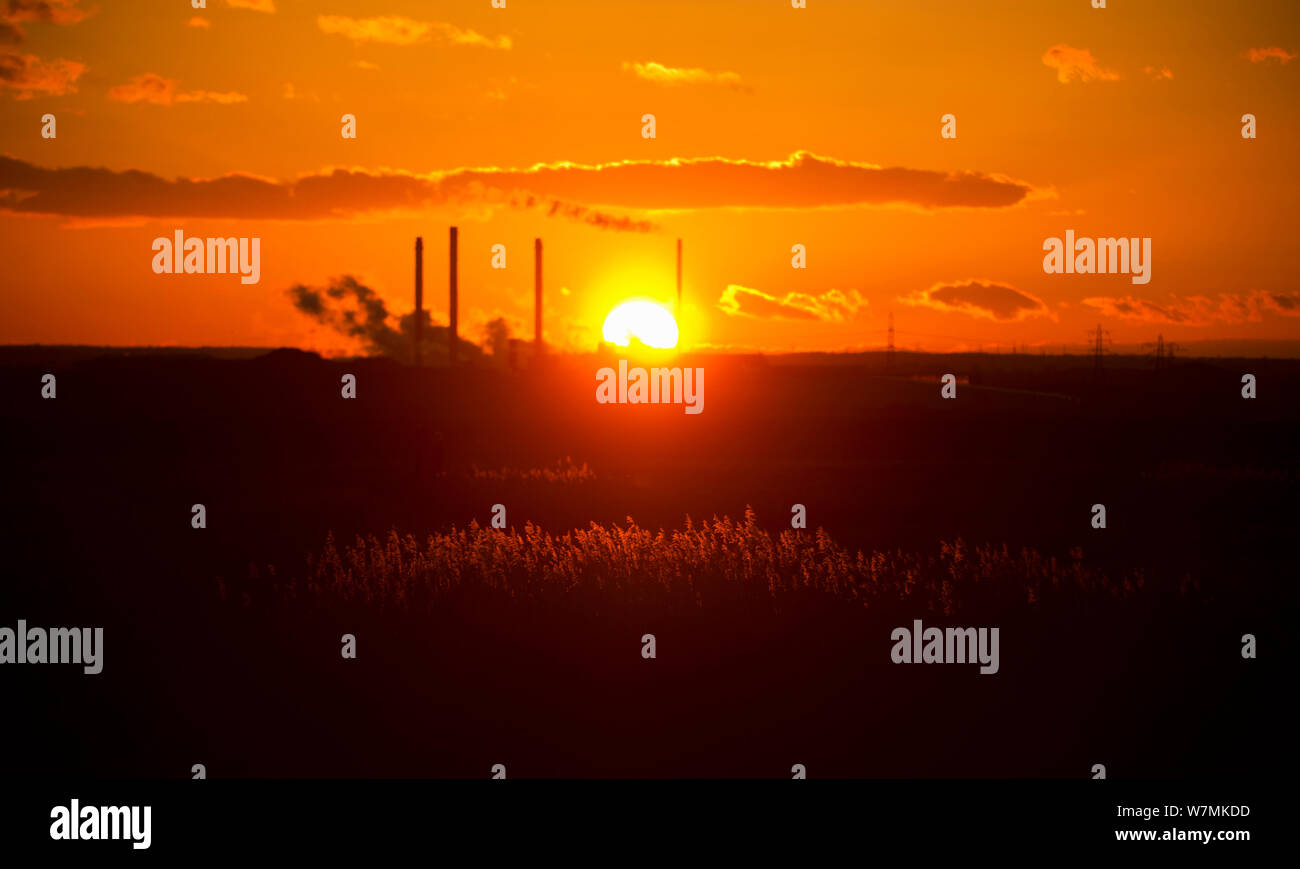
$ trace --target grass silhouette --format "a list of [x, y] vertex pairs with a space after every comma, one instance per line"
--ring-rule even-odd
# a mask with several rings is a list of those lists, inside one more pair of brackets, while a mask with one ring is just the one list
[[699, 607], [744, 601], [777, 608], [812, 599], [853, 602], [865, 606], [894, 601], [921, 601], [929, 611], [951, 614], [967, 602], [1032, 604], [1054, 595], [1124, 597], [1136, 593], [1148, 581], [1143, 569], [1108, 570], [1086, 565], [1078, 548], [1062, 559], [1026, 547], [1014, 552], [1005, 545], [968, 545], [964, 540], [944, 541], [931, 553], [848, 550], [822, 529], [770, 532], [760, 527], [752, 509], [739, 521], [726, 516], [695, 524], [688, 516], [683, 529], [651, 531], [628, 519], [624, 526], [596, 524], [556, 536], [529, 522], [521, 530], [484, 528], [477, 523], [432, 534], [421, 543], [412, 535], [359, 536], [342, 546], [330, 535], [320, 553], [309, 557], [306, 585], [309, 592], [384, 606], [411, 607], [462, 593], [487, 593], [519, 600], [541, 600], [568, 597]]

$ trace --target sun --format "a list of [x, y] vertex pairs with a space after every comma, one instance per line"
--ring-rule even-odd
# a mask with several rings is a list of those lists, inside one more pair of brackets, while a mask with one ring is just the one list
[[602, 336], [606, 342], [622, 347], [629, 347], [634, 340], [647, 347], [658, 349], [671, 349], [677, 346], [679, 335], [678, 326], [671, 312], [660, 304], [647, 300], [630, 300], [619, 304], [607, 315], [602, 328]]

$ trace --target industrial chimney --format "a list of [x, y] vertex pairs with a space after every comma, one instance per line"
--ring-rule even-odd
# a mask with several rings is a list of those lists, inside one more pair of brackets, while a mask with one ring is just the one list
[[537, 238], [534, 245], [535, 261], [535, 345], [534, 349], [536, 358], [540, 359], [544, 351], [543, 334], [543, 286], [542, 243], [541, 239]]
[[454, 226], [450, 228], [449, 249], [449, 332], [448, 336], [449, 358], [450, 365], [454, 367], [457, 363], [458, 351], [458, 228]]
[[421, 366], [423, 305], [423, 261], [422, 254], [423, 250], [422, 237], [417, 237], [415, 243], [415, 309], [413, 329], [413, 360], [416, 367]]

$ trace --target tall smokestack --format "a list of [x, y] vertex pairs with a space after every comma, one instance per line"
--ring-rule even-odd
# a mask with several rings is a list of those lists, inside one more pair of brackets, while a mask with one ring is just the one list
[[449, 282], [449, 360], [451, 365], [455, 367], [458, 356], [458, 228], [453, 225], [450, 229]]
[[680, 314], [682, 303], [682, 241], [679, 237], [676, 244], [677, 261], [676, 268], [677, 304], [677, 312]]
[[422, 338], [423, 300], [423, 250], [422, 237], [417, 237], [415, 243], [415, 317], [413, 331], [413, 357], [415, 366], [419, 367], [421, 363]]
[[535, 355], [539, 358], [544, 351], [543, 336], [543, 276], [542, 243], [541, 239], [537, 238], [534, 246], [535, 262]]

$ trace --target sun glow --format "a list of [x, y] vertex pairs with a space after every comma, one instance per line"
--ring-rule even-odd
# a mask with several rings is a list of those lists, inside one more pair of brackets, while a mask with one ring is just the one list
[[619, 304], [607, 315], [602, 328], [602, 336], [606, 342], [622, 347], [629, 347], [634, 340], [647, 347], [658, 349], [670, 349], [677, 346], [679, 335], [678, 326], [671, 312], [660, 304], [647, 300], [631, 300]]

